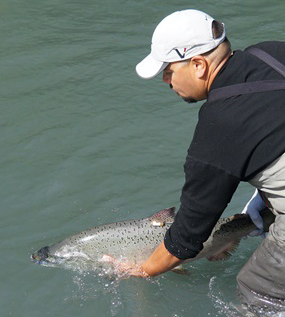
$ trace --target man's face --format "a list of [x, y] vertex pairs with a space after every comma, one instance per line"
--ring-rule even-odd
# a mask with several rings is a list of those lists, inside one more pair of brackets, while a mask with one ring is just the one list
[[197, 100], [200, 100], [198, 94], [197, 85], [199, 84], [195, 77], [195, 72], [191, 68], [190, 61], [188, 62], [175, 62], [171, 63], [164, 69], [163, 74], [163, 81], [171, 86], [169, 87], [174, 90], [185, 102], [192, 103], [197, 102]]

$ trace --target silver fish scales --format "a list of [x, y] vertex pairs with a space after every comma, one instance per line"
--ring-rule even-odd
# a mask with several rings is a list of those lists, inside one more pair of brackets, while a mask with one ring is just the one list
[[[148, 218], [133, 220], [122, 221], [98, 226], [78, 233], [50, 246], [43, 247], [31, 256], [32, 261], [38, 264], [45, 266], [68, 268], [72, 269], [89, 270], [101, 269], [106, 265], [101, 260], [104, 255], [109, 255], [115, 258], [124, 260], [130, 263], [138, 264], [145, 261], [163, 240], [166, 231], [174, 220], [175, 214], [175, 207], [162, 210]], [[238, 214], [228, 218], [222, 218], [218, 221], [209, 238], [203, 245], [203, 250], [194, 258], [187, 260], [192, 261], [202, 258], [206, 258], [211, 261], [226, 259], [235, 251], [241, 238], [246, 236], [256, 228], [247, 214]], [[265, 209], [261, 213], [264, 223], [264, 229], [267, 233], [269, 227], [274, 221], [275, 217], [269, 209]]]

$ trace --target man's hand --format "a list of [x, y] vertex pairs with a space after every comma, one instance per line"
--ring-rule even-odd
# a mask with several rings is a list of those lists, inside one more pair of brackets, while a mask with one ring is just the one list
[[113, 258], [113, 257], [108, 255], [104, 255], [101, 260], [103, 262], [107, 262], [113, 265], [116, 273], [120, 276], [125, 277], [133, 276], [138, 277], [145, 277], [143, 278], [149, 277], [156, 276], [163, 273], [168, 271], [183, 263], [183, 261], [177, 258], [168, 252], [164, 245], [164, 242], [162, 242], [148, 259], [141, 265], [137, 265]]
[[119, 260], [111, 256], [107, 255], [103, 255], [102, 259], [99, 261], [110, 263], [114, 268], [116, 274], [121, 277], [131, 277], [129, 276], [141, 277], [146, 278], [150, 276], [143, 270], [141, 265], [131, 264], [122, 260]]
[[265, 208], [266, 206], [264, 202], [259, 194], [258, 190], [256, 189], [252, 197], [244, 208], [242, 212], [242, 214], [246, 214], [245, 213], [249, 215], [252, 221], [258, 229], [255, 230], [250, 233], [249, 236], [253, 236], [262, 235], [264, 236], [263, 220], [262, 219], [259, 212]]

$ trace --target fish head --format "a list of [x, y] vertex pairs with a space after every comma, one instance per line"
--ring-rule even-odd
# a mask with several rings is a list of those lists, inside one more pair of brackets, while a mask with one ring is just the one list
[[50, 253], [50, 247], [48, 246], [44, 246], [46, 247], [43, 247], [39, 250], [31, 255], [31, 260], [35, 263], [43, 266], [52, 267], [58, 267], [62, 266], [66, 259], [62, 257], [58, 256], [56, 256]]
[[62, 268], [76, 270], [76, 269], [81, 270], [87, 270], [94, 267], [95, 263], [95, 259], [90, 258], [90, 256], [75, 245], [76, 246], [67, 245], [59, 243], [61, 244], [57, 244], [50, 246], [46, 246], [31, 255], [31, 259], [33, 262], [42, 266]]

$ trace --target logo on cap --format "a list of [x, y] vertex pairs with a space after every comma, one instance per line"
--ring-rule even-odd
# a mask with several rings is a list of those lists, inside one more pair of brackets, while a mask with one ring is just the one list
[[175, 49], [175, 50], [181, 59], [185, 58], [186, 47], [185, 49], [184, 47], [184, 54], [181, 54], [178, 49]]

